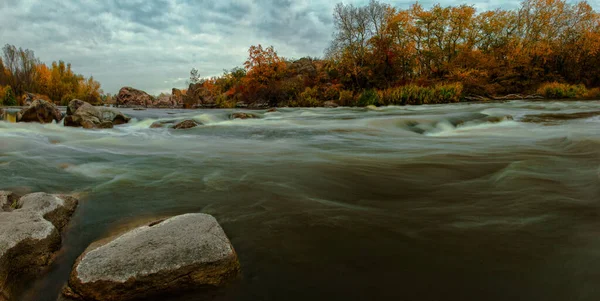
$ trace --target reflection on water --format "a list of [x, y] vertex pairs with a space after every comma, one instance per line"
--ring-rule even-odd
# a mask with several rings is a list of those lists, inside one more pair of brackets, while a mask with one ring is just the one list
[[[52, 125], [0, 123], [0, 189], [78, 193], [83, 200], [64, 239], [64, 249], [53, 268], [25, 294], [25, 300], [54, 300], [75, 259], [90, 242], [139, 220], [191, 212], [205, 212], [215, 215], [231, 239], [242, 263], [244, 278], [215, 296], [221, 300], [600, 300], [600, 203], [600, 117], [586, 112], [600, 112], [600, 102], [515, 102], [508, 103], [443, 105], [410, 107], [314, 109], [281, 109], [273, 113], [255, 111], [262, 119], [229, 120], [232, 110], [185, 111], [181, 110], [124, 111], [135, 118], [130, 124], [107, 130], [84, 130]], [[190, 130], [148, 129], [155, 120], [194, 118], [205, 125]]]

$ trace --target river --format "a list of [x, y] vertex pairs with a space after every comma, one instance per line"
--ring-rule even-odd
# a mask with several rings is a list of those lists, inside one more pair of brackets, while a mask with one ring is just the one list
[[[82, 200], [63, 240], [63, 249], [50, 271], [23, 293], [22, 300], [55, 300], [77, 256], [92, 242], [138, 220], [200, 211], [214, 215], [224, 228], [240, 258], [243, 274], [241, 279], [214, 295], [217, 300], [600, 300], [600, 102], [514, 101], [503, 103], [364, 108], [310, 109], [283, 108], [274, 113], [255, 111], [261, 119], [231, 120], [227, 116], [240, 110], [122, 110], [134, 118], [129, 124], [106, 130], [85, 130], [54, 124], [47, 125], [0, 122], [0, 189], [22, 192], [74, 193]], [[154, 120], [194, 118], [205, 125], [187, 130], [149, 129]], [[171, 300], [195, 300], [188, 296]]]

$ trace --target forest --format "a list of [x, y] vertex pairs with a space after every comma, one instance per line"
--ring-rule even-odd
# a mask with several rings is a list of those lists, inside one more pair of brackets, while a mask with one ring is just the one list
[[[538, 94], [547, 98], [595, 99], [600, 97], [600, 15], [585, 1], [570, 4], [564, 0], [523, 0], [518, 9], [508, 10], [477, 11], [473, 6], [465, 5], [444, 7], [438, 4], [428, 9], [417, 3], [404, 10], [376, 0], [371, 0], [366, 6], [338, 3], [333, 12], [335, 31], [323, 58], [287, 59], [279, 56], [274, 47], [250, 46], [245, 64], [227, 71], [220, 76], [202, 79], [197, 69], [192, 69], [189, 90], [200, 96], [201, 102], [218, 107], [233, 107], [240, 103], [276, 106], [320, 106], [329, 101], [346, 106], [425, 104], [458, 102], [472, 96], [487, 98], [516, 93]], [[37, 61], [30, 50], [23, 50], [7, 45], [4, 49], [4, 62], [0, 62], [0, 83], [6, 91], [3, 95], [20, 95], [27, 91], [46, 95], [53, 101], [63, 103], [71, 98], [79, 98], [96, 104], [106, 97], [101, 95], [100, 85], [95, 81], [73, 73], [70, 68], [61, 61], [49, 67]]]
[[279, 57], [273, 47], [252, 46], [243, 68], [236, 68], [220, 76], [199, 81], [206, 91], [205, 96], [221, 106], [238, 102], [254, 103], [263, 101], [272, 106], [317, 106], [326, 101], [333, 101], [340, 105], [393, 105], [459, 102], [469, 95], [490, 97], [515, 93], [539, 94], [548, 98], [600, 98], [600, 15], [586, 2], [570, 4], [563, 0], [523, 0], [519, 9], [477, 12], [474, 7], [467, 5], [443, 7], [438, 4], [428, 9], [417, 3], [404, 10], [381, 2], [371, 0], [368, 5], [359, 7], [341, 3], [336, 6], [333, 14], [335, 27], [332, 41], [323, 59], [309, 58], [290, 60]]
[[77, 98], [93, 104], [102, 104], [102, 94], [101, 85], [91, 77], [87, 78], [82, 75], [74, 73], [70, 64], [63, 61], [53, 62], [50, 67], [43, 63], [37, 58], [32, 50], [19, 48], [8, 44], [2, 48], [3, 55], [0, 59], [0, 104], [8, 106], [23, 105], [26, 94], [35, 94], [35, 97], [53, 101], [58, 104], [65, 105], [71, 100]]

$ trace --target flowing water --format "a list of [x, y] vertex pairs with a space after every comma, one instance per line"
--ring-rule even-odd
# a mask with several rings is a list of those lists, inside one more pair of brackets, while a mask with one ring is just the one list
[[[239, 255], [244, 277], [213, 296], [220, 300], [600, 300], [600, 102], [513, 102], [504, 103], [366, 108], [310, 109], [281, 109], [274, 113], [255, 111], [262, 119], [228, 120], [233, 110], [123, 110], [134, 118], [131, 123], [108, 130], [85, 130], [54, 124], [47, 125], [0, 122], [0, 189], [78, 194], [82, 201], [63, 240], [63, 250], [50, 271], [24, 293], [23, 300], [55, 300], [77, 256], [92, 242], [136, 220], [194, 212], [210, 213], [218, 219]], [[154, 120], [194, 118], [205, 125], [189, 130], [149, 129]], [[195, 300], [190, 296], [174, 300]]]

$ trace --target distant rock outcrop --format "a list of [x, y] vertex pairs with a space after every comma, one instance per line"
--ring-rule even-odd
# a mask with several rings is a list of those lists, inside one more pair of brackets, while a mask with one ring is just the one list
[[178, 89], [174, 88], [172, 90], [171, 97], [171, 101], [177, 105], [178, 106], [183, 106], [186, 95], [184, 92]]
[[210, 108], [216, 106], [214, 99], [209, 91], [204, 87], [202, 83], [197, 83], [195, 84], [190, 84], [185, 97], [184, 98], [184, 105], [183, 103], [184, 108], [191, 108], [206, 107]]
[[177, 106], [177, 104], [172, 98], [170, 95], [161, 95], [155, 100], [152, 106], [152, 107], [159, 108], [172, 108]]
[[186, 95], [183, 100], [184, 100], [183, 107], [187, 109], [194, 108], [198, 107], [202, 102], [203, 101], [202, 84], [190, 84]]
[[20, 291], [44, 269], [51, 264], [57, 252], [61, 247], [61, 232], [68, 223], [78, 203], [77, 199], [64, 195], [54, 195], [43, 193], [33, 193], [19, 198], [10, 192], [0, 190], [0, 300], [10, 300], [16, 292]]
[[29, 107], [21, 110], [17, 115], [17, 122], [30, 122], [47, 123], [51, 123], [54, 119], [57, 123], [61, 121], [63, 116], [60, 110], [53, 103], [39, 99], [38, 99], [33, 101]]
[[171, 293], [180, 293], [190, 290], [208, 290], [220, 287], [239, 275], [240, 266], [237, 255], [225, 233], [214, 217], [201, 213], [181, 215], [147, 224], [120, 235], [92, 243], [76, 261], [71, 273], [68, 283], [62, 293], [68, 297], [83, 300], [144, 300]]
[[154, 97], [143, 91], [129, 87], [124, 87], [120, 89], [120, 90], [116, 98], [116, 102], [118, 106], [129, 107], [151, 107], [154, 102]]
[[124, 124], [130, 121], [130, 118], [119, 111], [115, 109], [103, 107], [95, 107], [84, 101], [75, 99], [69, 103], [67, 110], [67, 115], [64, 121], [64, 126], [77, 127], [82, 127], [87, 129], [100, 128], [111, 128], [115, 125]]

